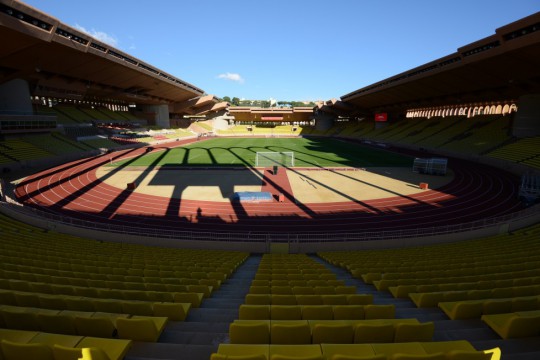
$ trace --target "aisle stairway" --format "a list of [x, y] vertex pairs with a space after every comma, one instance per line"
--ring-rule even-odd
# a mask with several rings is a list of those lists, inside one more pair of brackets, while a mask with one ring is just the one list
[[230, 278], [221, 285], [220, 289], [212, 293], [212, 297], [204, 300], [200, 308], [191, 309], [185, 322], [169, 322], [157, 343], [134, 343], [124, 360], [178, 359], [187, 360], [209, 360], [211, 354], [216, 351], [219, 344], [223, 342], [228, 342], [228, 333], [229, 325], [233, 320], [238, 318], [238, 308], [244, 302], [245, 296], [248, 292], [252, 280], [257, 270], [261, 257], [252, 255], [242, 264]]
[[503, 340], [480, 319], [450, 320], [439, 307], [427, 308], [418, 308], [410, 299], [394, 298], [389, 291], [378, 291], [373, 285], [367, 284], [360, 280], [353, 278], [351, 274], [344, 269], [331, 265], [318, 257], [312, 256], [314, 260], [319, 261], [336, 274], [338, 280], [344, 280], [347, 285], [353, 285], [357, 287], [357, 293], [373, 294], [375, 304], [394, 304], [396, 308], [396, 318], [415, 318], [422, 322], [431, 321], [435, 322], [435, 331], [433, 341], [468, 340], [476, 349], [481, 350], [499, 347], [502, 352], [502, 360], [531, 360], [540, 359], [540, 348], [539, 337]]

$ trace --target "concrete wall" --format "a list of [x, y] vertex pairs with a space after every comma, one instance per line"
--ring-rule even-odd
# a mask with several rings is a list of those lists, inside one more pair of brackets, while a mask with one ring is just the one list
[[332, 251], [398, 248], [456, 242], [507, 233], [540, 222], [540, 204], [535, 207], [529, 216], [502, 223], [497, 224], [481, 229], [456, 233], [418, 237], [386, 239], [377, 239], [365, 241], [352, 241], [302, 242], [294, 241], [274, 243], [270, 241], [255, 241], [247, 239], [231, 239], [227, 241], [219, 240], [215, 241], [198, 239], [194, 236], [193, 240], [185, 240], [163, 237], [155, 237], [118, 233], [101, 229], [104, 225], [96, 224], [96, 229], [82, 228], [77, 225], [77, 220], [72, 220], [72, 224], [53, 221], [38, 216], [29, 209], [11, 204], [0, 203], [0, 212], [6, 215], [25, 223], [52, 231], [90, 239], [122, 243], [128, 243], [155, 246], [177, 248], [243, 251], [254, 253], [281, 252], [288, 248], [289, 253], [309, 253], [325, 251]]
[[16, 79], [0, 84], [0, 112], [9, 112], [30, 114], [33, 112], [30, 93], [28, 84], [25, 80], [19, 79]]

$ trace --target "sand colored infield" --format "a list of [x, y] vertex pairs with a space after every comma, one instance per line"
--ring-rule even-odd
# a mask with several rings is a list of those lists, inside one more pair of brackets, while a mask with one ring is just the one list
[[97, 177], [109, 185], [120, 188], [125, 188], [128, 183], [137, 182], [136, 192], [150, 195], [180, 198], [187, 200], [195, 200], [225, 202], [229, 202], [234, 192], [243, 191], [261, 191], [262, 182], [262, 174], [255, 170], [182, 170], [178, 169], [140, 170], [130, 168], [120, 171], [112, 167], [100, 167], [97, 172]]
[[427, 182], [430, 188], [438, 188], [450, 182], [453, 178], [453, 174], [449, 172], [446, 176], [435, 176], [413, 173], [410, 168], [397, 167], [393, 168], [384, 168], [378, 167], [355, 171], [347, 170], [325, 171], [307, 170], [289, 171], [288, 176], [295, 198], [304, 203], [340, 202], [358, 200], [368, 200], [393, 197], [403, 195], [410, 195], [423, 192], [418, 186], [420, 182]]
[[[394, 168], [367, 168], [363, 170], [336, 170], [335, 171], [290, 169], [286, 171], [295, 198], [304, 204], [313, 203], [342, 202], [358, 200], [368, 200], [415, 194], [423, 192], [418, 185], [422, 182], [427, 182], [432, 190], [451, 182], [453, 175], [450, 171], [446, 176], [433, 176], [413, 173], [410, 168], [396, 167]], [[112, 167], [100, 167], [97, 172], [98, 178], [114, 187], [125, 188], [128, 183], [136, 182], [137, 186], [135, 192], [159, 196], [205, 201], [228, 202], [234, 193], [240, 191], [260, 191], [263, 183], [261, 172], [256, 170], [231, 170], [227, 169], [217, 170], [169, 169], [146, 170], [139, 168], [120, 169]]]

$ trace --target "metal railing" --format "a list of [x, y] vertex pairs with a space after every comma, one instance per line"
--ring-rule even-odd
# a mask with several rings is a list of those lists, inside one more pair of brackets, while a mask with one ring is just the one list
[[0, 202], [0, 209], [4, 209], [34, 218], [38, 217], [48, 222], [49, 229], [54, 229], [59, 224], [103, 232], [142, 236], [153, 238], [198, 241], [252, 242], [261, 243], [311, 243], [334, 242], [351, 242], [415, 238], [468, 232], [525, 220], [531, 218], [540, 216], [540, 204], [528, 208], [520, 211], [500, 216], [462, 223], [443, 226], [423, 227], [412, 229], [404, 229], [381, 231], [335, 232], [300, 232], [282, 233], [255, 231], [243, 231], [221, 232], [189, 230], [181, 230], [109, 224], [78, 219], [33, 208], [26, 207], [7, 196], [6, 201]]

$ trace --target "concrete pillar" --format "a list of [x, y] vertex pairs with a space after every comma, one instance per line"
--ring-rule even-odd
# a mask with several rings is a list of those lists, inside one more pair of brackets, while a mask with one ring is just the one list
[[512, 134], [517, 137], [527, 137], [540, 136], [540, 94], [529, 94], [520, 97], [517, 104], [518, 110], [515, 114], [513, 123]]
[[150, 112], [155, 114], [154, 123], [155, 121], [156, 126], [166, 129], [171, 127], [169, 116], [169, 109], [168, 105], [148, 105], [144, 107], [144, 111], [146, 112]]

